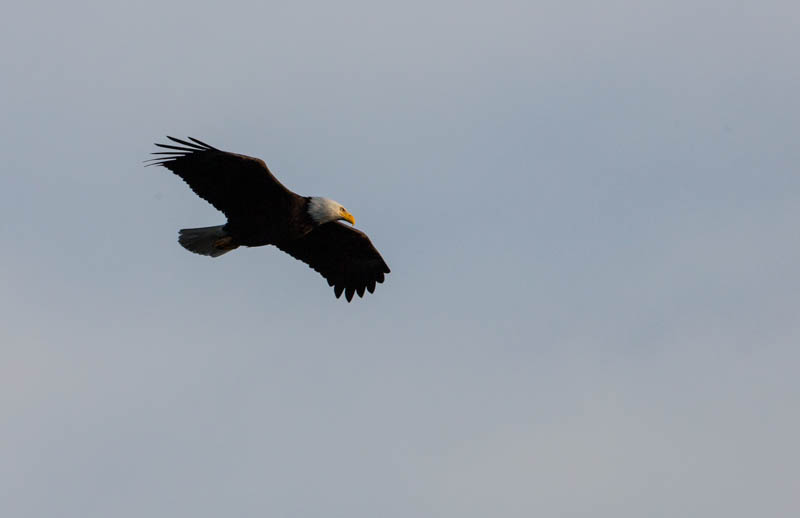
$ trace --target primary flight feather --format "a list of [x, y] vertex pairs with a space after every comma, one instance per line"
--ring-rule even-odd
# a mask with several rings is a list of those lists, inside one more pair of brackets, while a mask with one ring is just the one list
[[191, 137], [186, 141], [167, 136], [169, 140], [178, 145], [154, 144], [169, 151], [156, 152], [148, 165], [162, 165], [183, 179], [193, 191], [227, 216], [227, 223], [219, 226], [179, 230], [179, 243], [186, 249], [199, 254], [216, 257], [242, 246], [273, 245], [307, 264], [322, 275], [334, 289], [337, 298], [344, 294], [349, 303], [356, 292], [362, 298], [366, 289], [370, 294], [391, 270], [364, 232], [339, 222], [345, 221], [355, 225], [355, 219], [342, 205], [328, 198], [300, 196], [283, 186], [268, 169], [264, 161], [253, 157], [222, 151]]

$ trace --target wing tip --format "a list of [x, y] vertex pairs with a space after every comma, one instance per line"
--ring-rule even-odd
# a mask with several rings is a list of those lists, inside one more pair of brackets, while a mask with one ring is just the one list
[[193, 149], [201, 151], [212, 150], [219, 151], [215, 148], [206, 143], [192, 137], [187, 137], [190, 142], [167, 135], [166, 137], [170, 140], [174, 142]]
[[145, 167], [152, 165], [159, 165], [166, 166], [165, 164], [190, 156], [195, 153], [200, 153], [210, 151], [219, 151], [218, 149], [192, 137], [188, 137], [190, 142], [167, 135], [166, 138], [170, 141], [174, 143], [180, 144], [180, 146], [155, 142], [156, 147], [169, 150], [164, 152], [154, 152], [153, 155], [170, 155], [145, 161]]

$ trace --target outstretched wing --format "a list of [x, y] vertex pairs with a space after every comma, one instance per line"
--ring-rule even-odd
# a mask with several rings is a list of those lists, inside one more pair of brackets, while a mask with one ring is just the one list
[[348, 303], [356, 292], [362, 298], [365, 290], [374, 293], [375, 285], [384, 281], [384, 275], [390, 273], [389, 268], [366, 234], [339, 222], [332, 222], [321, 225], [302, 238], [277, 245], [283, 251], [304, 262], [323, 276], [333, 288], [338, 299], [344, 291]]
[[190, 142], [167, 136], [170, 140], [181, 145], [154, 144], [170, 151], [154, 152], [159, 157], [149, 160], [149, 165], [160, 165], [166, 167], [184, 180], [196, 194], [227, 215], [229, 219], [246, 218], [272, 210], [283, 210], [294, 193], [284, 187], [272, 174], [262, 160], [248, 156], [222, 151], [190, 137]]

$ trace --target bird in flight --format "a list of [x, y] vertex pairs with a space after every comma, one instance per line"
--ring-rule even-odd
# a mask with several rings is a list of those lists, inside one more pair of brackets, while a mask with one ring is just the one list
[[340, 221], [356, 224], [353, 215], [336, 201], [322, 197], [301, 196], [283, 186], [270, 171], [263, 160], [220, 150], [191, 137], [187, 141], [167, 136], [175, 145], [155, 143], [160, 148], [168, 150], [152, 153], [158, 157], [148, 160], [148, 165], [159, 165], [168, 169], [184, 180], [195, 193], [226, 215], [226, 224], [208, 227], [179, 230], [179, 243], [189, 251], [206, 256], [218, 257], [241, 246], [273, 245], [311, 267], [325, 278], [338, 299], [343, 293], [349, 303], [356, 292], [362, 298], [366, 290], [373, 294], [377, 282], [382, 284], [389, 268], [366, 234]]

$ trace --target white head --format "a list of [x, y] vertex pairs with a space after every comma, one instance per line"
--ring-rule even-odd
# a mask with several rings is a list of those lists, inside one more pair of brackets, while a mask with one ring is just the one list
[[335, 201], [327, 198], [319, 197], [310, 197], [307, 211], [315, 223], [320, 225], [329, 222], [339, 220], [347, 221], [354, 225], [355, 221], [354, 217], [342, 205]]

